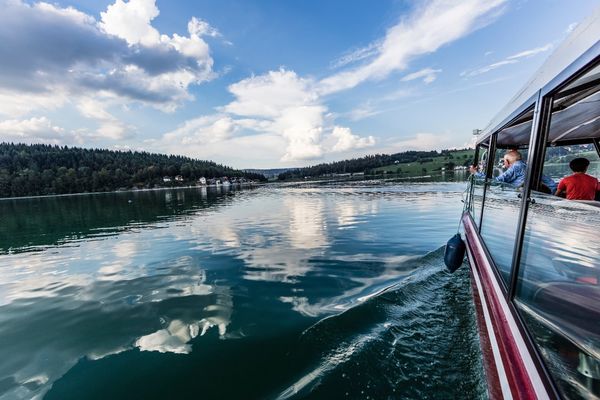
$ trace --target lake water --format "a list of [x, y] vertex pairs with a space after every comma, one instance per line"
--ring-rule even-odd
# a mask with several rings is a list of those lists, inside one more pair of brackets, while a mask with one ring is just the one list
[[245, 190], [188, 189], [0, 200], [0, 399], [43, 397], [53, 399], [201, 398], [205, 399], [484, 398], [486, 394], [467, 267], [451, 275], [444, 269], [442, 247], [457, 228], [465, 183], [404, 183], [380, 181], [313, 185], [268, 186]]

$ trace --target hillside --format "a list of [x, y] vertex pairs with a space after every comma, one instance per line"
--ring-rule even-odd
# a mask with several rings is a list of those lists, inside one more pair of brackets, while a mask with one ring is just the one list
[[[134, 188], [152, 188], [156, 187], [193, 184], [202, 176], [209, 178], [226, 176], [231, 177], [243, 177], [254, 180], [267, 180], [263, 175], [241, 171], [209, 161], [203, 161], [181, 156], [172, 156], [142, 152], [127, 152], [96, 149], [73, 148], [38, 144], [33, 145], [4, 143], [0, 143], [0, 197], [7, 197], [109, 191]], [[163, 176], [174, 177], [181, 174], [183, 181], [163, 183]]]
[[309, 167], [294, 169], [279, 174], [278, 180], [289, 180], [302, 179], [306, 177], [319, 177], [335, 174], [350, 174], [363, 173], [367, 175], [374, 175], [386, 173], [396, 173], [408, 176], [415, 176], [441, 170], [441, 168], [452, 169], [456, 166], [468, 165], [473, 159], [474, 149], [464, 149], [462, 150], [422, 151], [408, 151], [391, 155], [383, 154], [371, 155], [359, 158], [329, 163], [324, 163]]

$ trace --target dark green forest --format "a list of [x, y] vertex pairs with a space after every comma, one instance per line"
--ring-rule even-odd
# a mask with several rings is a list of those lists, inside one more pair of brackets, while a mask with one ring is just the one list
[[[330, 174], [360, 173], [370, 174], [374, 169], [398, 163], [399, 164], [413, 163], [418, 162], [423, 163], [430, 162], [434, 159], [444, 156], [451, 158], [452, 153], [457, 150], [442, 150], [441, 153], [436, 151], [408, 151], [389, 155], [385, 154], [368, 155], [364, 157], [328, 163], [324, 163], [308, 167], [289, 170], [278, 175], [278, 180], [288, 180], [301, 179], [305, 177], [313, 177], [322, 176]], [[461, 160], [460, 164], [468, 164], [470, 160]]]
[[[107, 191], [136, 188], [150, 188], [174, 185], [188, 185], [196, 182], [199, 177], [209, 178], [226, 176], [231, 177], [242, 177], [252, 180], [266, 181], [265, 176], [255, 173], [248, 173], [209, 161], [198, 160], [187, 157], [128, 151], [115, 151], [100, 149], [88, 149], [62, 146], [38, 144], [31, 145], [6, 143], [0, 143], [0, 197], [11, 197]], [[163, 183], [163, 176], [173, 177], [181, 174], [183, 181]]]

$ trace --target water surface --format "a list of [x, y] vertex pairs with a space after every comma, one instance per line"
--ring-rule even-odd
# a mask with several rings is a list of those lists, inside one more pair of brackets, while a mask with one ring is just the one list
[[480, 355], [466, 267], [451, 276], [444, 271], [441, 247], [457, 228], [464, 183], [420, 183], [357, 183], [268, 187], [239, 191], [190, 189], [0, 200], [0, 356], [0, 399], [44, 397], [49, 399], [164, 398], [252, 399], [267, 398], [485, 398]]

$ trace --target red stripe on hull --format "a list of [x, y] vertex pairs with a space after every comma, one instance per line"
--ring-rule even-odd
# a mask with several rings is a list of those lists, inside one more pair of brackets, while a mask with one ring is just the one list
[[[494, 335], [502, 362], [502, 366], [498, 365], [499, 361], [492, 353], [491, 349], [483, 349], [484, 361], [486, 365], [486, 373], [491, 369], [497, 372], [488, 374], [487, 378], [490, 389], [490, 396], [494, 396], [495, 388], [498, 389], [499, 381], [504, 379], [497, 374], [503, 374], [510, 388], [510, 395], [515, 399], [535, 399], [540, 397], [549, 398], [548, 393], [538, 385], [537, 394], [532, 379], [532, 373], [536, 376], [539, 383], [540, 375], [537, 370], [531, 372], [532, 367], [531, 362], [527, 366], [524, 360], [523, 352], [529, 352], [523, 346], [519, 347], [515, 338], [517, 335], [520, 342], [524, 343], [521, 333], [513, 322], [512, 327], [508, 320], [515, 321], [516, 317], [506, 314], [512, 312], [502, 293], [499, 293], [499, 284], [485, 253], [480, 245], [480, 238], [469, 214], [464, 214], [463, 221], [467, 243], [467, 248], [474, 265], [474, 270], [478, 275], [482, 286], [485, 302], [479, 302], [486, 304], [493, 331], [489, 332], [488, 326], [484, 324], [487, 335], [481, 335], [484, 329], [480, 329], [480, 335], [482, 339], [482, 346], [490, 346], [490, 341], [488, 335]], [[478, 312], [483, 311], [483, 304], [480, 305]], [[507, 397], [505, 392], [501, 397]]]
[[486, 379], [488, 383], [488, 393], [490, 400], [496, 400], [503, 399], [498, 373], [494, 362], [494, 358], [489, 337], [486, 326], [481, 301], [476, 283], [475, 282], [474, 272], [471, 268], [471, 288], [472, 286], [473, 299], [476, 311], [477, 323], [479, 329], [481, 348], [483, 355], [483, 362]]

